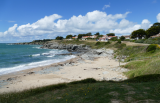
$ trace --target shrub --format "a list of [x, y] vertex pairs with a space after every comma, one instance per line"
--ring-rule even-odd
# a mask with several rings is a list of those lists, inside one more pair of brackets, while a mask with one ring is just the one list
[[111, 40], [116, 41], [118, 40], [117, 37], [112, 37]]
[[95, 45], [100, 45], [102, 43], [98, 41]]
[[108, 42], [105, 42], [105, 45], [110, 44], [109, 40]]
[[142, 43], [146, 40], [144, 39], [138, 39], [140, 40], [136, 40], [135, 43]]
[[157, 47], [157, 45], [156, 44], [152, 44], [147, 47], [147, 52], [151, 52], [151, 53], [155, 52], [155, 51]]
[[117, 43], [121, 44], [121, 40], [118, 39]]
[[124, 35], [123, 37], [122, 35], [120, 38], [121, 41], [124, 41], [125, 39]]

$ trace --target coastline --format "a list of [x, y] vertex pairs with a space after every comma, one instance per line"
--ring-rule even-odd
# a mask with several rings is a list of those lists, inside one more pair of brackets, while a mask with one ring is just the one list
[[[63, 62], [55, 63], [47, 66], [43, 66], [35, 68], [24, 70], [14, 73], [4, 75], [0, 77], [0, 80], [7, 83], [9, 83], [0, 88], [0, 93], [6, 92], [10, 92], [21, 91], [27, 89], [44, 86], [54, 84], [71, 82], [73, 81], [80, 80], [88, 78], [93, 78], [97, 80], [123, 80], [128, 78], [123, 75], [122, 76], [122, 72], [127, 71], [126, 69], [119, 67], [119, 62], [111, 58], [113, 52], [109, 54], [108, 53], [101, 50], [96, 50], [92, 52], [97, 54], [93, 56], [92, 53], [89, 52], [88, 54], [86, 53], [82, 55]], [[125, 64], [126, 63], [121, 63], [121, 65]], [[90, 59], [86, 59], [89, 57], [90, 56]], [[99, 54], [99, 52], [104, 52]]]

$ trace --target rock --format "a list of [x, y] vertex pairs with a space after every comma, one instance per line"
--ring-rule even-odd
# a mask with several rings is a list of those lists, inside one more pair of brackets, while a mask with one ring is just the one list
[[13, 80], [13, 78], [8, 78], [7, 81], [9, 81]]
[[26, 74], [32, 74], [36, 72], [30, 72]]

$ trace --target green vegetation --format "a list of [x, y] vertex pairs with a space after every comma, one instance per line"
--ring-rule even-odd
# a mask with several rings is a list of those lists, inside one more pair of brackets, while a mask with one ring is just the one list
[[109, 34], [105, 34], [108, 36], [115, 36], [115, 33], [107, 33]]
[[68, 35], [67, 34], [66, 39], [71, 39], [73, 36], [72, 35]]
[[160, 74], [156, 74], [158, 75], [149, 75], [141, 76], [123, 81], [119, 82], [109, 81], [97, 81], [91, 78], [79, 81], [73, 82], [66, 84], [62, 84], [52, 85], [44, 87], [32, 89], [17, 93], [11, 93], [0, 95], [0, 103], [68, 103], [110, 103], [114, 101], [115, 100], [123, 103], [134, 102], [145, 102], [146, 100], [150, 100], [155, 103], [156, 103], [160, 102], [159, 96], [160, 92]]
[[120, 38], [121, 41], [124, 41], [125, 39], [124, 35], [123, 37], [122, 35]]
[[117, 41], [118, 40], [117, 37], [112, 37], [111, 40], [113, 41]]
[[124, 74], [129, 78], [131, 78], [144, 75], [151, 74], [160, 74], [160, 68], [159, 70], [160, 63], [159, 65], [160, 59], [160, 52], [159, 48], [160, 48], [157, 44], [152, 44], [147, 47], [148, 46], [130, 46], [124, 47], [124, 48], [120, 50], [120, 49], [116, 51], [116, 55], [119, 56], [121, 55], [124, 56], [128, 57], [124, 60], [126, 61], [130, 61], [129, 63], [123, 66], [124, 67], [130, 69], [130, 71], [125, 73]]
[[78, 39], [81, 39], [83, 35], [84, 36], [92, 36], [91, 32], [84, 34], [78, 34]]
[[57, 35], [56, 40], [63, 40], [63, 37], [62, 36], [58, 36]]

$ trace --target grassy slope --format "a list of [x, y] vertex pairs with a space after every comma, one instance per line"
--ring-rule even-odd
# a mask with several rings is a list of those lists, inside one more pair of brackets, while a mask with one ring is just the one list
[[[130, 71], [125, 73], [130, 79], [127, 80], [122, 82], [109, 82], [101, 81], [103, 82], [96, 81], [92, 79], [88, 79], [84, 81], [75, 82], [67, 84], [52, 85], [44, 87], [29, 90], [18, 93], [12, 93], [0, 95], [0, 103], [54, 103], [67, 103], [65, 102], [72, 103], [108, 103], [112, 101], [118, 101], [124, 103], [138, 102], [143, 103], [148, 101], [156, 103], [160, 102], [160, 76], [159, 63], [160, 59], [155, 57], [151, 59], [139, 60], [135, 60], [131, 58], [144, 57], [148, 57], [160, 55], [160, 53], [158, 50], [154, 53], [145, 53], [145, 48], [147, 47], [128, 47], [123, 49], [121, 48], [116, 50], [116, 55], [127, 55], [129, 56], [126, 60], [133, 60], [124, 66], [132, 70]], [[84, 44], [89, 45], [93, 48], [106, 47], [114, 47], [114, 48], [123, 46], [120, 44], [116, 44], [113, 42], [109, 44], [101, 43], [102, 44], [95, 46], [96, 42], [72, 41], [61, 41], [62, 43], [71, 44], [69, 43], [76, 44]], [[145, 75], [147, 74], [152, 74], [150, 75]]]

